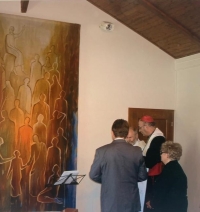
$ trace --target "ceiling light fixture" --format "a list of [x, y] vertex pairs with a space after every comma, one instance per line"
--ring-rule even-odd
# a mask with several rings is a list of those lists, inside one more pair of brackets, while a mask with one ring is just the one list
[[102, 30], [107, 31], [113, 31], [114, 29], [114, 24], [110, 22], [104, 21], [100, 24], [99, 28], [100, 27]]

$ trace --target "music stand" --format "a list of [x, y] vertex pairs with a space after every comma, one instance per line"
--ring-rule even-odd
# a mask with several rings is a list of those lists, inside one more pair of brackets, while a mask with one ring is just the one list
[[54, 186], [59, 185], [65, 184], [70, 185], [76, 185], [80, 184], [80, 183], [86, 175], [79, 175], [77, 170], [74, 170], [70, 171], [64, 171], [60, 177], [57, 181], [57, 182], [54, 183]]

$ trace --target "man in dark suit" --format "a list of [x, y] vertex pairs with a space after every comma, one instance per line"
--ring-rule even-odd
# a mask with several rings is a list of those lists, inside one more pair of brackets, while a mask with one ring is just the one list
[[135, 147], [125, 141], [128, 134], [129, 128], [128, 122], [122, 119], [118, 119], [113, 123], [112, 128], [112, 134], [113, 142], [97, 149], [93, 163], [89, 174], [91, 179], [97, 182], [102, 184], [101, 191], [101, 212], [137, 212], [141, 209], [138, 186], [137, 182], [143, 181], [147, 179], [147, 174], [145, 165], [141, 150], [139, 147]]
[[165, 142], [165, 138], [163, 134], [156, 126], [156, 124], [153, 118], [153, 117], [146, 115], [141, 118], [138, 123], [139, 132], [144, 136], [148, 137], [147, 143], [144, 149], [143, 150], [143, 155], [145, 160], [145, 164], [148, 169], [149, 167], [148, 175], [146, 192], [145, 201], [144, 212], [148, 212], [152, 209], [147, 208], [146, 206], [152, 195], [153, 189], [155, 182], [160, 175], [162, 171], [163, 165], [161, 161], [160, 152], [161, 145]]

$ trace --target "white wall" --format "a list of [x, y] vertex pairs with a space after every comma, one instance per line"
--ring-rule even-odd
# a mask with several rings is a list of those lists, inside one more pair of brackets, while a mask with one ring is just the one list
[[[100, 186], [89, 179], [88, 174], [94, 155], [96, 148], [107, 143], [111, 142], [110, 129], [114, 120], [118, 118], [128, 119], [128, 107], [145, 108], [170, 109], [175, 109], [175, 91], [176, 81], [174, 67], [174, 59], [117, 21], [101, 11], [85, 0], [65, 0], [61, 1], [57, 0], [49, 1], [30, 1], [27, 14], [21, 14], [19, 2], [0, 2], [0, 13], [13, 14], [52, 20], [57, 20], [72, 23], [76, 23], [81, 24], [80, 61], [79, 96], [79, 119], [78, 132], [79, 136], [78, 145], [78, 168], [81, 173], [87, 175], [77, 189], [77, 207], [82, 212], [100, 212]], [[99, 29], [99, 24], [103, 21], [109, 21], [115, 23], [115, 30], [112, 32], [104, 32]]]
[[188, 178], [188, 186], [189, 212], [200, 212], [200, 175], [199, 162], [200, 140], [200, 132], [199, 128], [200, 120], [200, 82], [200, 53], [195, 55], [177, 60], [175, 65], [177, 74], [177, 99], [176, 114], [175, 118], [176, 122], [175, 124], [176, 128], [175, 131], [175, 135], [176, 141], [181, 143], [183, 147], [183, 155], [181, 161], [182, 166], [184, 169]]

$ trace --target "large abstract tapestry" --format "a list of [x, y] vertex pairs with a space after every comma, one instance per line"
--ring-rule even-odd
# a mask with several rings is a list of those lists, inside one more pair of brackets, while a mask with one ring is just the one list
[[61, 185], [59, 186], [51, 186], [56, 182], [64, 170], [76, 170], [77, 146], [78, 79], [79, 57], [80, 25], [25, 17], [0, 14], [0, 211], [60, 211], [64, 208], [69, 207], [75, 207], [75, 196], [76, 188], [72, 186]]

